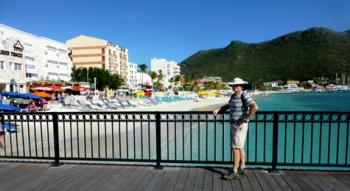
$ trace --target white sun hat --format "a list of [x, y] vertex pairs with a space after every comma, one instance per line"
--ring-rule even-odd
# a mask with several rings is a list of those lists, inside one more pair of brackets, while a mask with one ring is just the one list
[[229, 82], [228, 84], [229, 86], [240, 85], [248, 84], [248, 82], [244, 81], [240, 78], [234, 78], [234, 81], [233, 82]]

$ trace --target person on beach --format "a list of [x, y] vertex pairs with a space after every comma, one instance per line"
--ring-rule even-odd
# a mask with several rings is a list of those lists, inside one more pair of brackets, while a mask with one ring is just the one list
[[232, 154], [234, 159], [233, 164], [233, 171], [231, 171], [226, 175], [224, 175], [224, 179], [229, 180], [239, 178], [240, 175], [244, 175], [245, 163], [245, 154], [244, 147], [248, 129], [248, 123], [250, 118], [258, 111], [258, 107], [254, 100], [248, 94], [243, 91], [243, 87], [246, 82], [239, 78], [235, 78], [233, 82], [229, 84], [232, 88], [234, 92], [231, 96], [229, 102], [225, 105], [213, 111], [214, 117], [219, 113], [224, 113], [228, 108], [230, 111], [230, 136], [231, 140]]
[[4, 133], [5, 135], [4, 126], [4, 121], [2, 117], [0, 117], [0, 148], [4, 149], [5, 145], [4, 144]]

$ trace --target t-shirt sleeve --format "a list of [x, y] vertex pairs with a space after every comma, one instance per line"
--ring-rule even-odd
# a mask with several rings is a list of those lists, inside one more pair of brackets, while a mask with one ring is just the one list
[[254, 101], [250, 95], [246, 93], [243, 95], [244, 102], [245, 100], [246, 107], [247, 107], [251, 106], [254, 102]]

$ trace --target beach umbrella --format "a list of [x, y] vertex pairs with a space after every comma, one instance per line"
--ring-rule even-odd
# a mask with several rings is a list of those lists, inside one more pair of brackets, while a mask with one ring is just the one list
[[40, 92], [36, 91], [38, 92], [33, 92], [33, 94], [35, 94], [37, 96], [44, 98], [50, 98], [51, 99], [53, 95], [45, 92]]
[[34, 94], [30, 93], [25, 93], [23, 94], [19, 94], [23, 97], [21, 98], [29, 99], [42, 100], [43, 98]]
[[3, 96], [18, 97], [20, 97], [19, 93], [15, 92], [0, 92], [0, 95]]
[[0, 111], [20, 111], [21, 109], [20, 108], [5, 104], [0, 104]]
[[34, 87], [30, 89], [33, 89], [31, 90], [42, 91], [53, 91], [54, 89], [50, 87]]

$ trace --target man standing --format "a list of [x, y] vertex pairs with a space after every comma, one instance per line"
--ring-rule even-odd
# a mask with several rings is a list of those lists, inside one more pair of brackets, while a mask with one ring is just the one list
[[250, 118], [257, 112], [258, 108], [257, 104], [254, 101], [247, 93], [243, 92], [243, 86], [246, 82], [239, 78], [235, 78], [233, 82], [229, 84], [232, 88], [234, 92], [229, 101], [229, 103], [213, 111], [213, 113], [215, 116], [219, 113], [224, 113], [228, 108], [230, 111], [230, 136], [231, 140], [232, 154], [234, 158], [234, 162], [233, 171], [224, 176], [224, 179], [229, 180], [236, 178], [239, 178], [239, 174], [244, 174], [245, 164], [245, 155], [244, 146], [247, 134], [248, 128], [248, 123]]

